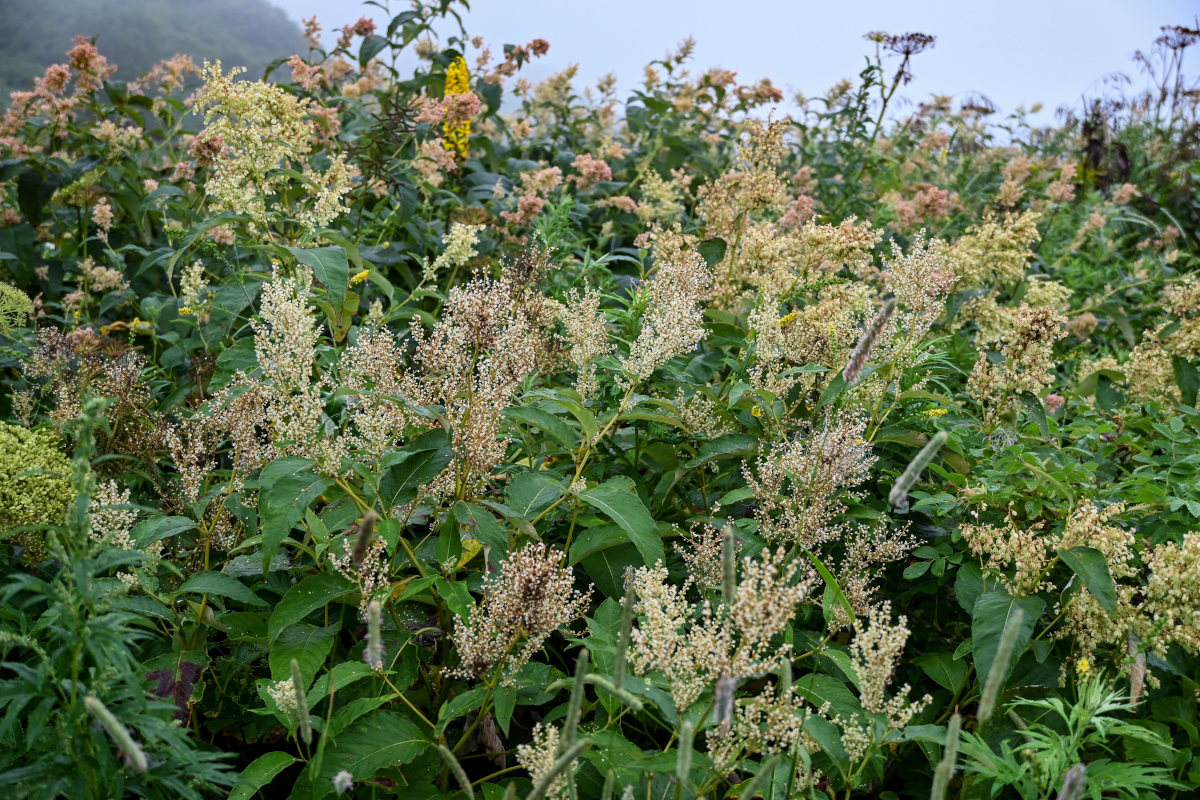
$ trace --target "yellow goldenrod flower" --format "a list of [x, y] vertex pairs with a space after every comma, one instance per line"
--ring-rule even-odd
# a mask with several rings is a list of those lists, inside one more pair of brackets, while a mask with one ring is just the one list
[[1086, 675], [1091, 669], [1090, 661], [1085, 657], [1081, 657], [1076, 664], [1076, 670], [1079, 675]]
[[193, 308], [189, 306], [183, 306], [179, 308], [179, 313], [181, 316], [185, 316], [194, 314], [195, 312]]
[[752, 416], [759, 418], [763, 415], [763, 411], [761, 406], [755, 405], [751, 411]]
[[786, 325], [794, 321], [797, 315], [795, 311], [794, 311], [787, 314], [779, 319], [779, 325]]
[[935, 408], [924, 411], [924, 414], [930, 417], [939, 417], [944, 416], [948, 411], [944, 408]]
[[[467, 156], [471, 124], [469, 120], [453, 121], [448, 119], [444, 124], [443, 147], [459, 161], [465, 160]], [[454, 95], [465, 94], [470, 91], [467, 66], [464, 58], [458, 57], [447, 69], [444, 95], [448, 98]]]
[[351, 277], [350, 282], [351, 285], [356, 285], [365, 281], [369, 275], [369, 270], [364, 270], [357, 273]]

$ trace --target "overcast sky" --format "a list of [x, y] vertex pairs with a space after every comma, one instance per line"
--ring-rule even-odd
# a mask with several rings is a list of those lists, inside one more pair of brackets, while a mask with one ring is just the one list
[[[698, 41], [692, 71], [718, 66], [734, 70], [743, 83], [769, 76], [790, 97], [796, 91], [815, 96], [843, 77], [856, 77], [873, 45], [861, 38], [870, 29], [898, 33], [917, 31], [937, 35], [936, 48], [915, 58], [913, 83], [901, 91], [916, 101], [935, 93], [983, 92], [1005, 112], [1041, 101], [1049, 112], [1061, 105], [1078, 106], [1082, 95], [1100, 93], [1104, 76], [1123, 71], [1141, 87], [1143, 79], [1130, 59], [1136, 49], [1148, 51], [1161, 25], [1193, 23], [1200, 5], [1194, 0], [883, 0], [741, 0], [608, 0], [584, 3], [577, 0], [475, 0], [467, 17], [469, 34], [483, 35], [494, 48], [542, 36], [551, 43], [550, 53], [527, 73], [532, 80], [578, 61], [581, 78], [589, 83], [610, 70], [617, 74], [622, 92], [638, 85], [643, 67], [690, 34]], [[368, 15], [384, 26], [390, 17], [378, 8], [350, 0], [270, 0], [297, 19], [315, 14], [327, 30]], [[407, 10], [409, 4], [392, 0], [392, 12]], [[1200, 54], [1193, 52], [1192, 75], [1200, 65]]]

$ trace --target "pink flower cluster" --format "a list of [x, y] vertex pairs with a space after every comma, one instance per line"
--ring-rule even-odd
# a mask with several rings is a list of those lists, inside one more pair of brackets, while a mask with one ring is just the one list
[[483, 80], [490, 84], [502, 83], [504, 78], [513, 76], [525, 62], [533, 58], [544, 56], [548, 51], [550, 46], [547, 40], [540, 38], [535, 38], [526, 44], [512, 47], [506, 50], [504, 61], [496, 66], [493, 71], [484, 75]]
[[578, 154], [573, 163], [573, 168], [580, 174], [571, 176], [570, 180], [576, 183], [578, 189], [582, 191], [590, 190], [598, 183], [612, 179], [612, 171], [607, 162], [593, 157], [589, 154]]
[[900, 198], [896, 199], [893, 205], [896, 217], [894, 224], [897, 229], [903, 232], [911, 231], [921, 226], [924, 222], [943, 219], [959, 206], [959, 195], [929, 184], [915, 184], [916, 191], [910, 201]]
[[458, 94], [452, 94], [440, 99], [426, 97], [422, 99], [419, 111], [415, 118], [416, 122], [433, 124], [469, 122], [475, 119], [483, 110], [482, 100], [472, 92], [468, 91]]

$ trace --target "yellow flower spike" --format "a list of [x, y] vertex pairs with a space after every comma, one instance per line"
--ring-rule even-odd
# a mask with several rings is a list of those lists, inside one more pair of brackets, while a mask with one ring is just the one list
[[1081, 657], [1076, 664], [1076, 672], [1081, 676], [1086, 675], [1091, 669], [1090, 661], [1085, 657]]
[[369, 275], [369, 270], [364, 270], [358, 273], [357, 273], [350, 278], [350, 285], [356, 285], [365, 281]]
[[[459, 161], [464, 161], [467, 157], [471, 124], [469, 120], [457, 121], [446, 120], [443, 124], [443, 147]], [[459, 56], [447, 69], [444, 96], [448, 98], [455, 95], [464, 94], [469, 91], [469, 76], [465, 59]]]
[[924, 411], [924, 414], [930, 417], [939, 417], [944, 416], [947, 412], [947, 410], [943, 408], [935, 408]]
[[797, 315], [795, 311], [792, 311], [787, 314], [779, 319], [780, 326], [789, 324], [794, 321]]
[[193, 308], [189, 306], [181, 306], [179, 309], [179, 313], [181, 316], [185, 316], [194, 314], [195, 312]]

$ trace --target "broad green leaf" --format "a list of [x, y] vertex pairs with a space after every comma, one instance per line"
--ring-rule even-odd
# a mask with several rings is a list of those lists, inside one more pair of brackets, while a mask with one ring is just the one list
[[570, 548], [568, 562], [572, 565], [603, 549], [629, 543], [629, 537], [618, 525], [610, 524], [588, 528], [578, 533]]
[[453, 513], [456, 520], [467, 528], [471, 536], [483, 544], [491, 548], [496, 555], [502, 555], [508, 551], [508, 534], [492, 514], [475, 504], [458, 501], [453, 505]]
[[968, 671], [968, 666], [965, 660], [955, 660], [953, 653], [943, 652], [936, 653], [925, 653], [914, 660], [929, 677], [952, 693], [957, 692], [966, 678]]
[[317, 705], [328, 696], [331, 684], [334, 692], [338, 693], [357, 681], [375, 674], [371, 667], [359, 660], [339, 663], [329, 671], [317, 679], [307, 693], [307, 699], [311, 708], [316, 709]]
[[573, 451], [578, 447], [578, 435], [561, 419], [543, 410], [532, 407], [506, 408], [504, 413], [508, 418], [522, 422], [540, 429], [554, 438], [568, 450]]
[[331, 649], [339, 626], [335, 624], [322, 628], [302, 623], [297, 623], [284, 630], [271, 646], [268, 660], [273, 681], [286, 680], [291, 674], [290, 662], [293, 658], [297, 660], [306, 683], [310, 683], [325, 661]]
[[994, 660], [1001, 636], [1010, 616], [1019, 608], [1025, 612], [1014, 644], [1013, 654], [1009, 664], [1010, 669], [1019, 660], [1045, 607], [1044, 601], [1037, 597], [1013, 598], [1004, 590], [993, 590], [980, 595], [974, 606], [972, 617], [973, 656], [980, 686], [985, 685]]
[[271, 462], [261, 471], [258, 483], [261, 488], [259, 506], [259, 512], [262, 523], [262, 555], [263, 571], [267, 571], [282, 542], [301, 519], [311, 502], [335, 484], [332, 480], [318, 475], [312, 471], [313, 462], [309, 459], [297, 457], [287, 457]]
[[625, 595], [624, 580], [626, 569], [630, 567], [635, 568], [645, 566], [644, 558], [633, 544], [624, 543], [617, 546], [600, 549], [582, 558], [580, 563], [598, 590], [606, 596], [620, 599]]
[[724, 239], [717, 237], [713, 237], [703, 241], [697, 248], [697, 251], [704, 259], [709, 268], [712, 269], [724, 259], [728, 246]]
[[686, 462], [683, 466], [689, 469], [701, 466], [717, 459], [728, 457], [746, 458], [754, 455], [757, 451], [759, 438], [746, 434], [730, 433], [718, 437], [703, 444], [695, 457]]
[[297, 761], [297, 758], [289, 753], [279, 750], [274, 750], [259, 757], [243, 770], [228, 796], [228, 800], [248, 800], [256, 795], [285, 769]]
[[988, 591], [997, 589], [1000, 585], [997, 579], [984, 576], [978, 564], [971, 562], [963, 564], [959, 569], [955, 581], [955, 595], [958, 602], [965, 612], [971, 613], [979, 596]]
[[625, 531], [648, 565], [652, 565], [665, 557], [662, 542], [657, 532], [656, 524], [637, 493], [633, 481], [625, 476], [617, 476], [600, 485], [579, 493], [578, 497], [601, 511]]
[[197, 526], [195, 521], [185, 517], [175, 516], [163, 517], [159, 516], [144, 520], [135, 525], [130, 532], [130, 536], [137, 548], [143, 549], [154, 542], [169, 538]]
[[319, 573], [305, 578], [290, 588], [272, 611], [269, 624], [268, 644], [273, 643], [282, 631], [289, 626], [304, 619], [309, 613], [349, 594], [358, 588], [337, 573]]
[[442, 734], [449, 723], [480, 707], [488, 693], [487, 687], [477, 686], [455, 696], [443, 703], [438, 712], [437, 726], [434, 732], [438, 737]]
[[181, 593], [207, 594], [229, 598], [249, 605], [266, 606], [265, 602], [246, 586], [234, 577], [218, 571], [209, 571], [194, 574], [182, 584], [176, 592]]
[[407, 717], [393, 711], [377, 710], [359, 719], [340, 734], [326, 751], [317, 785], [323, 781], [332, 792], [332, 777], [342, 770], [348, 770], [356, 781], [362, 781], [372, 776], [382, 769], [401, 766], [413, 760], [431, 743], [424, 730]]
[[293, 247], [286, 248], [299, 262], [312, 268], [315, 277], [327, 289], [333, 310], [340, 310], [349, 284], [349, 265], [345, 249], [339, 245], [306, 249]]
[[493, 708], [496, 721], [505, 736], [509, 735], [509, 726], [517, 701], [518, 693], [516, 688], [501, 685], [495, 690], [493, 698]]
[[215, 363], [215, 372], [207, 387], [212, 392], [226, 387], [239, 372], [253, 373], [258, 367], [257, 356], [252, 338], [242, 338], [229, 347], [220, 352]]
[[450, 462], [453, 456], [445, 431], [439, 430], [421, 437], [385, 459], [383, 463], [385, 470], [380, 480], [378, 500], [385, 511], [411, 502], [416, 498], [419, 487], [432, 481]]
[[1080, 577], [1088, 590], [1108, 613], [1110, 617], [1115, 617], [1117, 610], [1115, 589], [1106, 557], [1100, 551], [1089, 547], [1080, 546], [1066, 550], [1059, 550], [1058, 554], [1062, 561]]
[[560, 481], [549, 475], [535, 472], [523, 472], [512, 476], [506, 491], [506, 504], [517, 516], [530, 521], [552, 503], [562, 496], [564, 492]]

